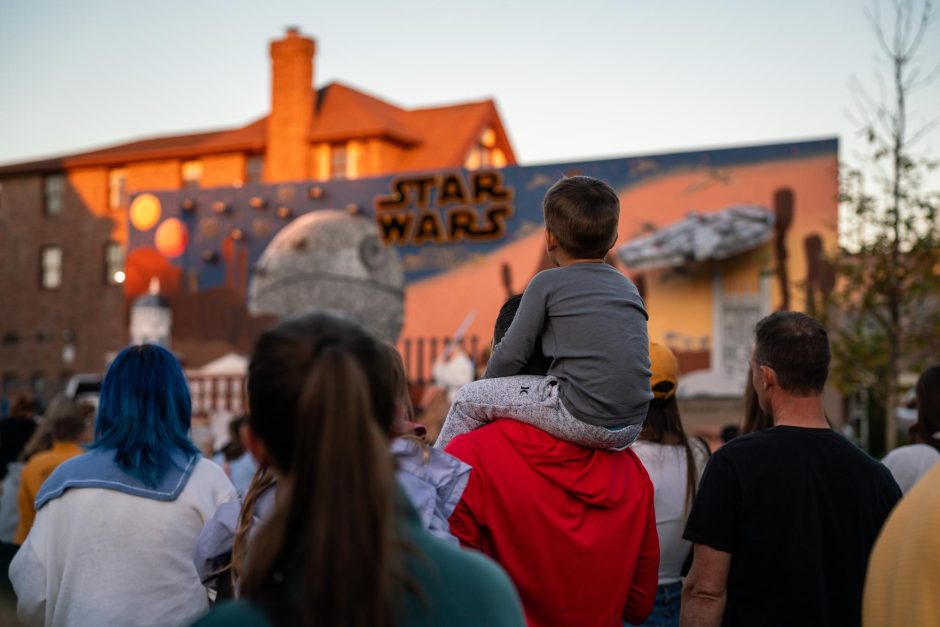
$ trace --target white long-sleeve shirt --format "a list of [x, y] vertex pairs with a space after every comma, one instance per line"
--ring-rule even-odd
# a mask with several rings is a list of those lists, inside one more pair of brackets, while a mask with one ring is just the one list
[[18, 613], [23, 621], [36, 625], [81, 627], [111, 625], [185, 625], [208, 609], [207, 594], [197, 575], [192, 556], [197, 536], [219, 505], [238, 496], [223, 470], [208, 460], [200, 459], [177, 500], [160, 501], [107, 489], [93, 488], [71, 489], [39, 510], [29, 535], [11, 563], [9, 574], [18, 598]]

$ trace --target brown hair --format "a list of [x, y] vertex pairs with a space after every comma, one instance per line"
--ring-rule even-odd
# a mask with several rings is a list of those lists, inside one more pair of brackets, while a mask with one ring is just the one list
[[698, 472], [693, 449], [682, 425], [677, 401], [675, 395], [665, 399], [654, 398], [650, 403], [643, 431], [641, 432], [640, 439], [655, 443], [670, 445], [682, 445], [686, 453], [687, 463], [687, 480], [686, 501], [684, 507], [684, 517], [688, 514], [697, 492], [698, 480]]
[[391, 381], [388, 352], [355, 323], [318, 312], [285, 322], [263, 334], [256, 344], [249, 368], [248, 390], [251, 428], [263, 443], [279, 475], [277, 504], [270, 518], [253, 539], [243, 583], [243, 594], [260, 605], [274, 623], [340, 627], [382, 627], [394, 625], [403, 580], [399, 561], [401, 550], [395, 527], [394, 470], [387, 439], [392, 426], [396, 394]]
[[79, 439], [87, 427], [89, 420], [96, 411], [92, 405], [85, 403], [78, 403], [62, 394], [59, 394], [51, 400], [45, 413], [22, 450], [19, 457], [19, 461], [28, 461], [32, 456], [51, 449], [54, 441], [74, 441]]
[[940, 364], [936, 364], [927, 368], [918, 379], [915, 389], [917, 401], [918, 415], [917, 422], [911, 427], [910, 432], [912, 439], [931, 446], [940, 451], [940, 440], [938, 436], [940, 432]]
[[243, 575], [246, 559], [249, 535], [253, 525], [256, 506], [261, 495], [276, 484], [276, 477], [272, 471], [265, 467], [259, 467], [254, 476], [243, 498], [237, 526], [234, 536], [231, 558], [230, 578], [233, 590], [238, 590], [238, 583]]
[[53, 411], [50, 407], [48, 418], [53, 440], [63, 442], [80, 440], [88, 428], [96, 409], [92, 405], [68, 400], [57, 405]]
[[392, 344], [383, 344], [384, 349], [386, 350], [389, 361], [391, 383], [392, 387], [395, 391], [397, 405], [401, 412], [400, 419], [411, 422], [415, 417], [415, 412], [410, 394], [407, 377], [403, 360], [397, 349]]
[[780, 388], [794, 396], [802, 398], [821, 395], [827, 379], [831, 356], [828, 334], [824, 326], [816, 319], [803, 313], [788, 311], [780, 311], [767, 316], [757, 323], [755, 331], [756, 338], [754, 356], [757, 364], [770, 367], [775, 371]]
[[618, 197], [612, 188], [601, 180], [585, 176], [574, 176], [561, 179], [549, 189], [543, 201], [543, 208], [545, 225], [567, 252], [576, 258], [587, 259], [603, 259], [616, 241], [619, 220], [620, 207]]

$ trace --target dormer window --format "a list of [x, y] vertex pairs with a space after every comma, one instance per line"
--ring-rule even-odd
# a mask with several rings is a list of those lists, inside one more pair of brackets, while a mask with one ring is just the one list
[[349, 178], [348, 166], [349, 168], [348, 150], [346, 144], [331, 145], [330, 156], [330, 179], [345, 179]]
[[251, 155], [246, 158], [245, 175], [245, 182], [249, 184], [262, 182], [264, 165], [264, 155]]
[[126, 208], [128, 204], [127, 177], [127, 170], [123, 168], [116, 168], [109, 171], [109, 209], [116, 209]]
[[508, 163], [504, 151], [496, 146], [496, 131], [492, 128], [488, 126], [480, 135], [475, 143], [471, 148], [465, 161], [464, 167], [470, 170], [475, 170], [483, 168], [502, 168]]
[[200, 183], [202, 177], [203, 169], [201, 161], [197, 160], [182, 161], [181, 171], [182, 185], [182, 189], [199, 189]]

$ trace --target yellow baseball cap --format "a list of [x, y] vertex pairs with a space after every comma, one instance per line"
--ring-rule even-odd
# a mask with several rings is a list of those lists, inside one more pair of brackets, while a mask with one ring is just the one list
[[677, 358], [670, 349], [652, 341], [649, 348], [651, 367], [650, 385], [655, 398], [662, 399], [667, 399], [675, 395], [678, 384], [679, 367]]

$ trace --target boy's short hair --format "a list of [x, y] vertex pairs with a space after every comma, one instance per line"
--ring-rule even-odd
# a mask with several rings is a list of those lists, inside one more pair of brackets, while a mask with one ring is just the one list
[[618, 229], [620, 208], [618, 197], [612, 188], [601, 180], [585, 176], [574, 176], [560, 179], [548, 191], [543, 202], [545, 226], [554, 236], [565, 250], [576, 258], [603, 258], [615, 243]]

